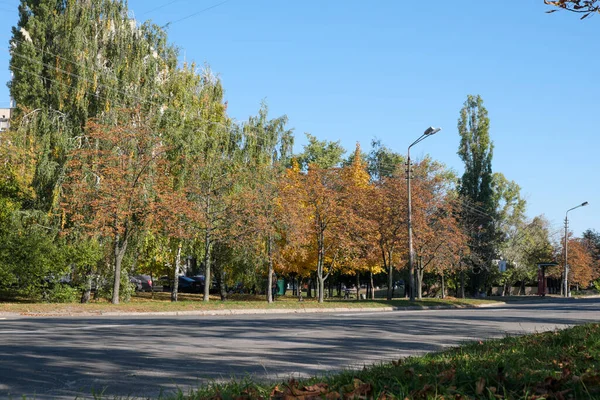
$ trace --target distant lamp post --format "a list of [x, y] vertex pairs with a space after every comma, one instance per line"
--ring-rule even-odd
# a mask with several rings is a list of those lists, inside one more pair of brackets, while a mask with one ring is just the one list
[[585, 202], [566, 211], [565, 220], [565, 227], [564, 248], [565, 252], [564, 267], [563, 291], [563, 297], [570, 297], [568, 279], [569, 268], [568, 263], [568, 212], [580, 207], [587, 206], [589, 202], [585, 201]]
[[408, 216], [408, 236], [409, 258], [409, 275], [410, 297], [410, 301], [415, 301], [415, 287], [414, 264], [413, 244], [412, 235], [412, 222], [411, 199], [411, 169], [410, 148], [428, 137], [433, 135], [441, 130], [441, 128], [428, 127], [421, 136], [408, 147], [407, 156], [407, 170], [406, 168], [407, 178]]

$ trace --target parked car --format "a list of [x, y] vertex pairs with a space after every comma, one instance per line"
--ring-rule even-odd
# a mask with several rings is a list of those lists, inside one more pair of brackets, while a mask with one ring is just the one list
[[203, 275], [196, 275], [198, 276], [193, 276], [189, 278], [195, 281], [199, 288], [199, 292], [202, 293], [204, 292], [205, 278], [205, 276]]
[[[205, 276], [203, 275], [195, 275], [197, 276], [193, 276], [190, 278], [194, 280], [200, 284], [201, 286], [201, 292], [202, 294], [204, 290], [205, 280]], [[212, 284], [209, 289], [209, 293], [212, 294], [218, 294], [219, 292], [219, 287], [217, 281], [213, 278], [212, 283]]]
[[[203, 284], [200, 283], [191, 278], [182, 275], [178, 277], [178, 292], [187, 293], [201, 293], [203, 289]], [[159, 280], [160, 285], [161, 283], [164, 291], [171, 291], [172, 281], [167, 276], [163, 276]]]
[[152, 291], [153, 287], [153, 283], [150, 276], [146, 275], [137, 275], [130, 277], [130, 282], [135, 284], [136, 286], [136, 291], [141, 291], [143, 292], [148, 291]]
[[203, 292], [204, 285], [198, 282], [191, 278], [184, 276], [179, 276], [178, 285], [178, 291], [184, 293], [199, 293]]

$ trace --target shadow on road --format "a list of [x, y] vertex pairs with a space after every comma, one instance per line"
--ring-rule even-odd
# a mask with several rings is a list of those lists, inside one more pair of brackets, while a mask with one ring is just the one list
[[145, 317], [111, 318], [46, 318], [5, 321], [0, 327], [0, 397], [28, 395], [35, 395], [37, 399], [83, 396], [91, 397], [92, 390], [112, 395], [157, 396], [162, 389], [172, 390], [178, 386], [185, 392], [191, 387], [214, 380], [252, 376], [267, 379], [319, 374], [405, 356], [435, 351], [467, 341], [547, 329], [588, 322], [600, 309], [600, 300], [566, 300], [549, 302], [525, 302], [487, 309], [449, 310], [363, 314], [268, 315], [264, 316], [151, 318]]

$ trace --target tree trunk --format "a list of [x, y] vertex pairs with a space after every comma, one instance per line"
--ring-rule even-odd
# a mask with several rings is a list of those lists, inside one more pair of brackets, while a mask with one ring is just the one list
[[521, 281], [520, 290], [520, 295], [525, 295], [525, 280], [523, 280]]
[[393, 271], [393, 261], [392, 263], [393, 252], [389, 250], [387, 259], [386, 261], [385, 252], [382, 248], [382, 255], [384, 263], [384, 267], [388, 273], [388, 282], [387, 299], [388, 301], [392, 300], [394, 292]]
[[561, 282], [563, 282], [563, 284], [560, 285], [560, 295], [561, 297], [565, 297], [564, 293], [564, 273], [562, 273], [561, 276]]
[[298, 301], [301, 302], [303, 301], [302, 294], [302, 279], [300, 275], [297, 278], [297, 285]]
[[174, 277], [171, 294], [171, 301], [173, 302], [177, 302], [178, 298], [178, 280], [180, 268], [181, 258], [181, 252], [182, 246], [181, 241], [178, 245], [176, 256], [175, 264]]
[[152, 271], [150, 273], [150, 277], [152, 282], [151, 291], [151, 299], [154, 300], [154, 294], [155, 290], [154, 288], [155, 282], [154, 277]]
[[95, 286], [96, 288], [94, 292], [94, 300], [98, 300], [100, 296], [99, 293], [99, 282], [100, 278], [98, 274], [96, 274], [94, 278], [95, 284], [96, 284]]
[[361, 300], [360, 299], [360, 276], [357, 270], [356, 277], [356, 291], [357, 301]]
[[307, 298], [312, 298], [312, 278], [308, 278], [307, 287]]
[[208, 303], [209, 299], [210, 288], [212, 282], [211, 273], [211, 255], [212, 243], [210, 235], [210, 229], [207, 229], [205, 235], [205, 250], [204, 259], [205, 271], [204, 292], [203, 301]]
[[116, 235], [115, 240], [114, 252], [115, 262], [114, 280], [113, 285], [112, 304], [119, 304], [121, 269], [122, 262], [127, 246], [127, 239], [124, 240], [123, 243], [120, 243], [120, 235]]
[[445, 299], [446, 295], [445, 294], [445, 277], [443, 271], [441, 274], [441, 298], [444, 299]]
[[371, 295], [371, 299], [375, 301], [374, 286], [373, 271], [371, 270], [369, 271], [370, 275], [370, 279]]
[[423, 276], [424, 271], [422, 263], [422, 258], [420, 255], [418, 258], [416, 271], [417, 277], [416, 282], [417, 288], [416, 286], [417, 292], [417, 297], [420, 301], [422, 298]]
[[274, 270], [273, 266], [272, 247], [272, 243], [273, 239], [271, 234], [268, 235], [267, 244], [268, 268], [268, 277], [266, 295], [268, 303], [273, 303], [273, 286], [276, 282], [274, 284], [273, 279]]
[[318, 301], [319, 303], [323, 303], [324, 301], [324, 281], [325, 281], [322, 276], [318, 278]]
[[317, 292], [318, 296], [318, 302], [323, 304], [324, 300], [324, 280], [323, 276], [324, 260], [324, 234], [322, 229], [318, 234], [317, 241], [318, 248], [317, 269], [317, 280], [318, 288]]
[[460, 298], [465, 298], [465, 285], [464, 272], [461, 268], [460, 275]]
[[387, 301], [391, 301], [393, 297], [393, 268], [391, 264], [390, 263], [387, 267], [388, 275], [388, 280]]
[[219, 267], [221, 268], [216, 268], [216, 270], [219, 270], [219, 285], [220, 295], [221, 301], [226, 301], [227, 299], [227, 291], [225, 275], [225, 270], [223, 266]]
[[91, 267], [87, 267], [89, 268], [86, 271], [86, 276], [85, 287], [82, 293], [81, 301], [80, 301], [82, 304], [89, 303], [91, 295], [92, 283], [92, 278]]

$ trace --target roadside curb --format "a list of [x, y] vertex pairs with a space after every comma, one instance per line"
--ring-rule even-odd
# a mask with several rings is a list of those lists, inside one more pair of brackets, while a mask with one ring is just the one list
[[473, 305], [451, 305], [429, 306], [384, 307], [363, 307], [353, 308], [349, 307], [317, 308], [286, 309], [282, 308], [266, 309], [234, 309], [212, 310], [171, 311], [157, 312], [125, 312], [115, 311], [101, 312], [61, 313], [18, 313], [0, 312], [0, 318], [45, 317], [111, 317], [132, 316], [136, 317], [167, 316], [221, 316], [244, 315], [298, 314], [321, 313], [352, 312], [359, 312], [363, 313], [374, 312], [409, 311], [419, 311], [449, 309], [470, 309], [494, 307], [506, 305], [503, 301], [491, 304]]

